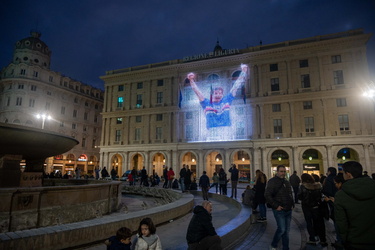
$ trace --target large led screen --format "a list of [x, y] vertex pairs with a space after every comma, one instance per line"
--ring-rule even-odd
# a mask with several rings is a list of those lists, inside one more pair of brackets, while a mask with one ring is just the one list
[[246, 105], [246, 100], [245, 95], [249, 80], [249, 69], [248, 65], [242, 64], [234, 69], [226, 71], [225, 70], [207, 75], [199, 72], [187, 72], [184, 76], [184, 81], [181, 85], [180, 102], [181, 113], [184, 119], [179, 119], [184, 123], [180, 125], [184, 130], [184, 140], [188, 142], [211, 141], [222, 141], [245, 140], [250, 138], [251, 126], [251, 111], [249, 105]]

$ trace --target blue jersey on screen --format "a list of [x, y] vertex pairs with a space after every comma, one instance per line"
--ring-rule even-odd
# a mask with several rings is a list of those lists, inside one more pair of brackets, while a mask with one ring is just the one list
[[206, 125], [207, 129], [215, 127], [227, 126], [231, 126], [230, 113], [230, 106], [234, 98], [232, 94], [228, 94], [222, 98], [220, 102], [215, 103], [211, 103], [209, 102], [211, 101], [206, 98], [201, 102], [200, 103], [205, 113], [206, 117]]

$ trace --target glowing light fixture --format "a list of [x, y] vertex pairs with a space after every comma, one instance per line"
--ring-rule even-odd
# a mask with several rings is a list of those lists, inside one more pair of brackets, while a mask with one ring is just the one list
[[344, 160], [345, 162], [346, 158], [345, 156], [344, 156], [342, 156], [342, 160]]
[[311, 161], [313, 159], [312, 156], [309, 156], [309, 160]]
[[245, 160], [245, 158], [242, 158], [243, 163]]
[[280, 157], [278, 157], [278, 160], [281, 161], [283, 159]]

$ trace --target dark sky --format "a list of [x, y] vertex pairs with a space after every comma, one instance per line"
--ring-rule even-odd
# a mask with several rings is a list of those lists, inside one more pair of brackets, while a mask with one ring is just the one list
[[[28, 37], [32, 29], [39, 30], [42, 34], [41, 40], [47, 44], [52, 52], [51, 69], [95, 87], [103, 89], [105, 84], [98, 77], [104, 75], [107, 70], [117, 69], [183, 58], [183, 57], [212, 51], [218, 38], [222, 48], [228, 49], [259, 45], [261, 39], [263, 45], [314, 36], [345, 31], [352, 29], [363, 28], [366, 33], [375, 33], [375, 0], [199, 0], [25, 0], [2, 0], [0, 4], [0, 26], [2, 31], [0, 37], [0, 69], [12, 61], [13, 47], [16, 41]], [[368, 42], [368, 56], [371, 76], [375, 81], [375, 36]]]

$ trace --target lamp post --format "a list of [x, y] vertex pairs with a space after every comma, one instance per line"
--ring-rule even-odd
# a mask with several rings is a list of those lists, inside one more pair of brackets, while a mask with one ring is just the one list
[[53, 118], [49, 115], [44, 114], [40, 115], [42, 114], [37, 114], [36, 116], [39, 120], [41, 117], [42, 121], [42, 129], [44, 129], [45, 120], [47, 120], [45, 119], [49, 120]]

